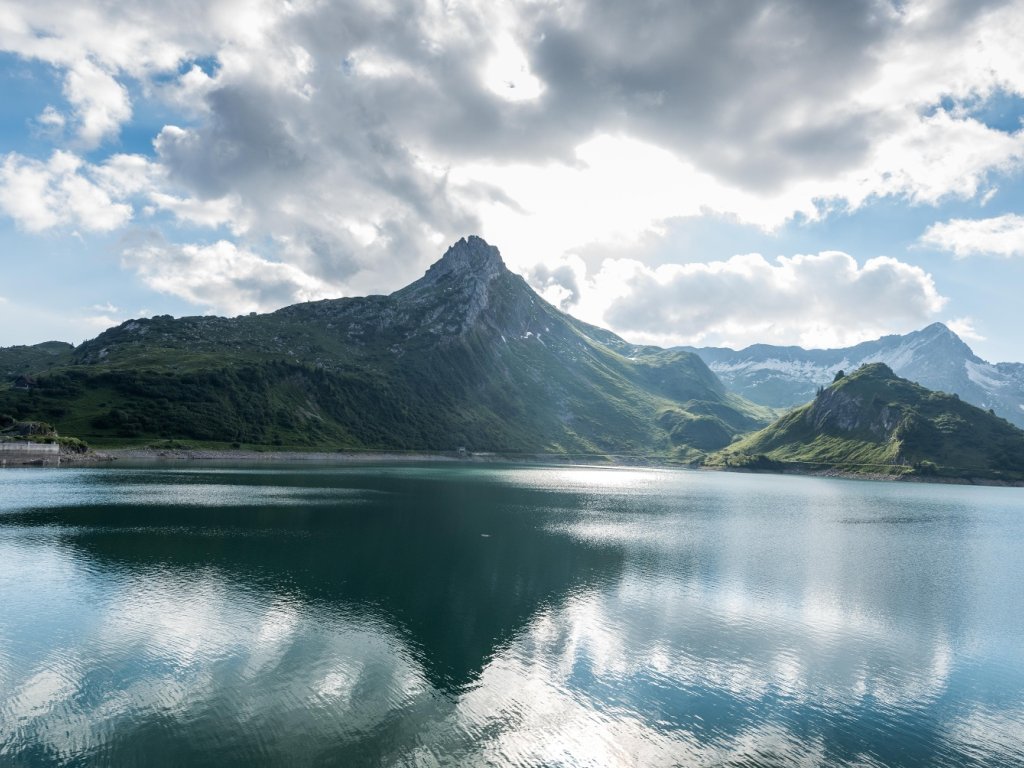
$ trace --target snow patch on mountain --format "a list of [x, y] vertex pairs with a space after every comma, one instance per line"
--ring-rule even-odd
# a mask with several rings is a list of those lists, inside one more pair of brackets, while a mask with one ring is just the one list
[[844, 360], [836, 365], [822, 366], [809, 361], [787, 360], [775, 358], [770, 358], [765, 360], [746, 360], [734, 363], [725, 363], [717, 362], [708, 366], [717, 374], [722, 375], [760, 371], [766, 371], [771, 375], [802, 379], [812, 383], [820, 383], [825, 379], [831, 379], [834, 371], [849, 365], [848, 361]]
[[830, 383], [839, 369], [851, 373], [865, 363], [881, 362], [889, 366], [896, 374], [934, 390], [958, 394], [964, 401], [991, 410], [1024, 428], [1024, 363], [991, 364], [977, 357], [967, 344], [942, 323], [935, 323], [921, 330], [904, 335], [891, 335], [843, 349], [821, 350], [757, 345], [738, 351], [722, 348], [686, 349], [699, 354], [730, 390], [760, 404], [778, 408], [793, 407], [811, 401], [818, 387]]
[[917, 340], [913, 342], [905, 343], [894, 349], [869, 356], [857, 362], [858, 366], [866, 362], [883, 362], [895, 371], [908, 367], [919, 353], [920, 348], [927, 342], [923, 340]]
[[995, 366], [985, 363], [977, 363], [970, 361], [965, 361], [965, 367], [966, 373], [970, 380], [984, 388], [991, 389], [1001, 389], [1007, 387], [1012, 383], [998, 371]]

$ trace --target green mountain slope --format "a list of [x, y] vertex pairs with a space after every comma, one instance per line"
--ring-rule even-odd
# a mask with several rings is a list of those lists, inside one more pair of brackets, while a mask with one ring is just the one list
[[24, 346], [0, 347], [0, 377], [4, 380], [12, 380], [19, 377], [47, 370], [70, 362], [74, 347], [68, 343], [56, 341], [48, 341], [36, 345]]
[[707, 461], [712, 465], [774, 469], [837, 469], [850, 472], [1016, 481], [1024, 480], [1024, 432], [1001, 418], [959, 400], [958, 396], [932, 391], [897, 376], [883, 363], [873, 363], [839, 379], [819, 393], [814, 401], [787, 414], [769, 426], [728, 446]]
[[102, 445], [169, 439], [293, 447], [451, 450], [462, 445], [473, 451], [597, 453], [638, 453], [693, 458], [726, 445], [736, 435], [767, 424], [772, 413], [729, 393], [698, 357], [684, 351], [637, 346], [562, 313], [535, 294], [520, 276], [507, 271], [496, 249], [475, 236], [454, 245], [421, 279], [391, 295], [321, 301], [291, 306], [265, 316], [167, 318], [128, 321], [73, 350], [66, 365], [34, 375], [27, 389], [8, 380], [0, 391], [0, 413], [48, 421], [60, 431]]

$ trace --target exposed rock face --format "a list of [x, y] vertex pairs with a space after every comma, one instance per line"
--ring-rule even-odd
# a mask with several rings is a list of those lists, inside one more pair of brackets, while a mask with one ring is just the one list
[[403, 300], [405, 313], [426, 310], [429, 320], [427, 326], [439, 335], [462, 336], [474, 325], [490, 304], [495, 281], [499, 276], [513, 277], [504, 265], [498, 249], [476, 236], [461, 239], [449, 248], [442, 258], [430, 267], [422, 278], [396, 294]]
[[805, 419], [817, 430], [827, 431], [854, 432], [865, 429], [878, 438], [886, 438], [891, 436], [903, 418], [903, 411], [899, 406], [887, 405], [877, 410], [865, 408], [863, 398], [842, 390], [828, 389], [817, 397], [805, 415]]
[[806, 418], [816, 430], [821, 430], [829, 427], [844, 431], [852, 431], [859, 428], [861, 417], [863, 413], [861, 398], [836, 390], [827, 390], [816, 398], [812, 406], [806, 413]]
[[485, 285], [501, 272], [507, 271], [501, 258], [498, 248], [490, 245], [480, 237], [474, 235], [459, 240], [448, 249], [441, 259], [432, 265], [425, 274], [425, 281], [435, 283], [453, 275], [469, 278], [481, 284]]

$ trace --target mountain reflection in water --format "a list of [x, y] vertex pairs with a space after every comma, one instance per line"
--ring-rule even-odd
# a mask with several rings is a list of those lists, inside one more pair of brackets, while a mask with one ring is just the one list
[[675, 765], [1024, 765], [1024, 524], [1018, 491], [651, 470], [429, 466], [6, 470], [0, 477], [0, 762], [14, 764]]

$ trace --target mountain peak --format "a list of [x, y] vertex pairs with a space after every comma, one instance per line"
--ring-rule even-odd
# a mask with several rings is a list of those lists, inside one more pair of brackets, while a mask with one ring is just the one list
[[462, 238], [451, 246], [439, 261], [435, 262], [427, 271], [426, 277], [436, 280], [452, 274], [473, 276], [487, 282], [506, 268], [498, 249], [476, 235], [471, 235], [467, 238]]
[[940, 322], [934, 322], [921, 330], [922, 334], [930, 336], [952, 336], [960, 339], [948, 326]]
[[950, 362], [957, 358], [954, 364], [959, 368], [962, 364], [960, 358], [977, 362], [981, 362], [970, 348], [952, 329], [940, 322], [936, 322], [917, 332], [917, 336], [930, 345], [935, 345], [944, 350], [945, 358]]
[[476, 235], [461, 239], [448, 248], [443, 257], [432, 265], [422, 278], [391, 295], [404, 301], [406, 307], [431, 307], [430, 312], [436, 321], [430, 326], [453, 337], [465, 333], [491, 304], [492, 294], [501, 276], [511, 277], [501, 258], [499, 250]]

